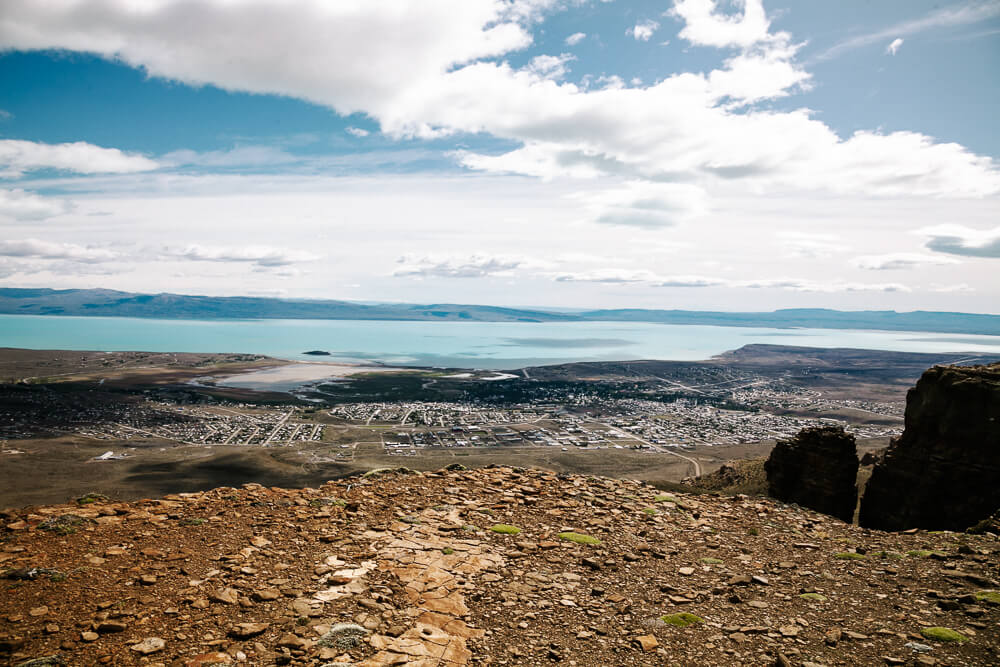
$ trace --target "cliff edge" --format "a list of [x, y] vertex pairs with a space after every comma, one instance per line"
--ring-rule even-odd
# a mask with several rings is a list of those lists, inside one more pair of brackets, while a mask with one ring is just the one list
[[876, 464], [861, 502], [859, 522], [864, 526], [886, 530], [901, 530], [913, 527], [948, 530], [965, 530], [994, 513], [1000, 506], [1000, 363], [987, 366], [959, 367], [935, 367], [927, 370], [907, 395], [904, 433], [890, 445], [882, 460]]

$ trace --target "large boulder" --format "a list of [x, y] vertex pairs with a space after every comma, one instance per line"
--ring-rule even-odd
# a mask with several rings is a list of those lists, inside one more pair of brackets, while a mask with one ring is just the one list
[[793, 503], [851, 522], [853, 518], [857, 497], [856, 485], [858, 466], [855, 438], [840, 427], [803, 428], [793, 439], [777, 442], [765, 464], [769, 495], [783, 501]]
[[928, 370], [908, 393], [903, 434], [891, 444], [882, 461], [876, 464], [862, 500], [859, 520], [862, 526], [890, 530], [917, 528], [944, 530], [963, 530], [990, 516], [1000, 505], [1000, 363], [987, 366], [957, 367], [935, 367]]

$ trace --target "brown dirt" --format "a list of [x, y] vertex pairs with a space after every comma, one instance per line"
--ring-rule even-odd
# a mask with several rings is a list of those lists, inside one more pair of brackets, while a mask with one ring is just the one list
[[[0, 582], [0, 662], [14, 666], [31, 658], [58, 655], [69, 665], [114, 664], [324, 664], [336, 660], [359, 665], [564, 664], [587, 665], [853, 665], [890, 664], [995, 665], [1000, 657], [1000, 606], [976, 598], [977, 591], [998, 588], [1000, 545], [996, 536], [917, 532], [901, 534], [860, 529], [814, 513], [764, 499], [677, 495], [666, 500], [645, 483], [508, 468], [374, 475], [328, 483], [317, 489], [290, 490], [250, 485], [137, 502], [40, 507], [8, 513], [0, 519], [0, 565], [6, 578]], [[921, 629], [939, 626], [960, 631], [968, 641], [943, 643], [921, 637]], [[676, 613], [694, 613], [701, 621], [677, 628], [658, 619]], [[597, 545], [576, 544], [557, 536], [568, 529], [600, 539]], [[520, 527], [518, 536], [490, 531], [496, 523]], [[323, 647], [318, 641], [331, 630], [340, 647]], [[335, 628], [340, 623], [358, 623], [365, 631]]]

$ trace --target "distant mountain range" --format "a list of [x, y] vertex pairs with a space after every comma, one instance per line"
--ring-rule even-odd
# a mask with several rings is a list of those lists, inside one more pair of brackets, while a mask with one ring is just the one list
[[1000, 315], [949, 312], [841, 311], [825, 309], [786, 309], [769, 312], [736, 312], [630, 309], [593, 310], [576, 312], [510, 308], [476, 305], [436, 304], [364, 304], [346, 301], [244, 297], [218, 297], [169, 294], [138, 294], [104, 289], [68, 290], [0, 288], [0, 314], [133, 317], [175, 319], [321, 319], [443, 321], [543, 322], [608, 321], [698, 325], [786, 328], [793, 327], [938, 332], [942, 333], [1000, 335]]

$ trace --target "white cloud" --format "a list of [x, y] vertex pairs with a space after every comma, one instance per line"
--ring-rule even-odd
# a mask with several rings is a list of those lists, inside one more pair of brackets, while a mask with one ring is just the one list
[[652, 20], [645, 20], [637, 23], [626, 33], [631, 35], [636, 41], [648, 41], [659, 27], [659, 22]]
[[477, 278], [500, 275], [510, 275], [514, 270], [525, 266], [527, 261], [524, 257], [498, 256], [483, 254], [476, 254], [466, 257], [419, 256], [405, 254], [396, 261], [401, 266], [392, 273], [395, 277], [410, 277]]
[[918, 253], [888, 253], [890, 254], [861, 256], [853, 259], [853, 264], [859, 268], [867, 270], [907, 270], [926, 266], [959, 264], [960, 262], [950, 258]]
[[692, 275], [679, 275], [661, 278], [658, 282], [656, 286], [661, 287], [674, 287], [687, 288], [710, 287], [725, 286], [730, 285], [730, 281], [724, 279]]
[[259, 166], [271, 166], [296, 162], [299, 158], [281, 149], [271, 146], [245, 146], [224, 150], [198, 152], [191, 150], [177, 150], [163, 155], [160, 160], [163, 165], [171, 167], [186, 166], [194, 166], [218, 168], [224, 168]]
[[901, 46], [905, 41], [901, 38], [896, 38], [887, 46], [886, 50], [886, 54], [895, 56]]
[[1000, 192], [1000, 175], [993, 161], [952, 143], [935, 143], [930, 137], [910, 132], [859, 132], [845, 140], [805, 109], [782, 111], [755, 108], [758, 103], [791, 95], [809, 84], [809, 75], [795, 59], [798, 48], [786, 32], [772, 33], [760, 0], [746, 0], [737, 15], [722, 14], [711, 0], [681, 0], [673, 13], [685, 23], [680, 35], [693, 44], [741, 49], [711, 73], [678, 73], [646, 86], [628, 87], [613, 77], [600, 89], [561, 81], [530, 68], [515, 69], [499, 58], [530, 44], [529, 24], [542, 12], [559, 6], [554, 0], [511, 4], [496, 0], [444, 0], [324, 3], [317, 0], [259, 0], [250, 5], [214, 0], [199, 3], [197, 20], [191, 20], [192, 4], [178, 0], [161, 0], [138, 9], [118, 2], [61, 4], [6, 0], [0, 32], [0, 48], [58, 48], [91, 52], [141, 67], [152, 74], [196, 85], [210, 83], [226, 89], [294, 96], [333, 108], [341, 113], [366, 113], [391, 137], [431, 137], [459, 133], [484, 133], [523, 145], [504, 155], [457, 154], [466, 167], [548, 177], [613, 177], [654, 181], [684, 180], [711, 193], [722, 183], [740, 182], [759, 192], [777, 188], [832, 191], [839, 194], [980, 197]]
[[0, 241], [0, 256], [4, 257], [52, 260], [53, 259], [85, 263], [94, 263], [111, 261], [118, 258], [118, 254], [107, 249], [68, 243], [57, 243], [31, 238], [20, 240], [6, 240]]
[[780, 232], [776, 235], [782, 247], [786, 249], [786, 256], [794, 258], [817, 259], [826, 258], [848, 249], [837, 236], [825, 233], [791, 232]]
[[637, 269], [610, 268], [597, 270], [577, 272], [562, 272], [550, 274], [556, 282], [586, 282], [612, 284], [630, 284], [661, 288], [683, 288], [768, 289], [801, 292], [831, 293], [846, 292], [911, 292], [908, 286], [898, 283], [867, 283], [844, 281], [825, 281], [789, 278], [767, 279], [735, 279], [720, 277], [697, 275], [659, 275], [653, 272]]
[[863, 34], [841, 41], [813, 58], [818, 61], [830, 60], [846, 52], [891, 39], [902, 41], [900, 37], [931, 30], [975, 23], [988, 20], [1000, 15], [1000, 3], [995, 0], [976, 0], [961, 5], [935, 10], [920, 18], [895, 24], [884, 29]]
[[0, 216], [20, 221], [40, 220], [49, 218], [66, 212], [71, 209], [71, 205], [66, 201], [44, 197], [19, 189], [0, 189]]
[[900, 283], [866, 283], [846, 281], [834, 281], [830, 282], [817, 280], [787, 279], [766, 279], [759, 280], [733, 281], [731, 286], [755, 289], [780, 289], [801, 292], [832, 293], [843, 292], [911, 292], [911, 287]]
[[965, 283], [958, 283], [960, 284], [942, 285], [933, 285], [931, 289], [932, 291], [940, 293], [953, 293], [972, 292], [976, 290], [974, 288]]
[[[82, 142], [55, 144], [49, 144], [20, 140], [5, 139], [0, 141], [0, 178], [17, 178], [27, 171], [42, 169], [56, 169], [85, 174], [108, 173], [130, 173], [155, 169], [159, 166], [156, 162], [138, 154], [126, 153], [114, 148], [105, 148]], [[2, 43], [2, 33], [0, 33], [0, 43]]]
[[656, 183], [636, 180], [628, 182], [617, 188], [582, 193], [575, 196], [591, 211], [591, 219], [597, 223], [645, 228], [669, 227], [699, 217], [707, 211], [706, 194], [702, 189], [693, 185], [668, 183]]
[[345, 131], [350, 134], [357, 137], [365, 137], [369, 136], [370, 132], [362, 128], [352, 127], [347, 127]]
[[761, 0], [743, 0], [737, 4], [743, 4], [743, 14], [730, 15], [717, 13], [718, 3], [714, 0], [676, 0], [673, 8], [669, 13], [678, 18], [685, 24], [678, 36], [696, 45], [719, 47], [739, 47], [745, 49], [761, 42], [772, 39], [769, 30], [770, 23], [767, 17]]
[[558, 80], [563, 78], [568, 70], [566, 63], [576, 58], [571, 54], [560, 54], [559, 56], [543, 55], [536, 56], [531, 60], [526, 69], [533, 74], [542, 79]]
[[194, 244], [181, 249], [165, 248], [159, 252], [160, 259], [179, 259], [193, 261], [198, 261], [232, 263], [251, 263], [259, 267], [281, 267], [293, 264], [315, 261], [322, 257], [309, 252], [269, 246], [254, 246], [210, 247]]
[[581, 32], [577, 32], [570, 35], [564, 40], [566, 45], [571, 46], [577, 45], [579, 43], [587, 37], [586, 33]]
[[586, 282], [612, 284], [641, 283], [650, 283], [660, 280], [655, 274], [647, 270], [611, 268], [577, 272], [562, 272], [554, 274], [554, 279], [558, 282]]
[[533, 39], [522, 24], [550, 6], [552, 2], [504, 2], [500, 0], [422, 0], [410, 3], [404, 0], [344, 0], [332, 3], [321, 0], [263, 0], [247, 3], [224, 0], [205, 0], [194, 5], [184, 0], [167, 0], [138, 4], [110, 0], [94, 3], [63, 2], [41, 3], [31, 0], [5, 0], [0, 35], [0, 47], [8, 49], [64, 49], [93, 53], [144, 69], [151, 75], [195, 85], [214, 84], [226, 89], [294, 96], [333, 108], [344, 115], [381, 109], [399, 103], [403, 97], [456, 66], [526, 47]]
[[1000, 258], [1000, 227], [990, 229], [980, 230], [954, 224], [945, 224], [919, 229], [916, 233], [929, 237], [925, 247], [936, 252], [969, 257], [994, 258]]

